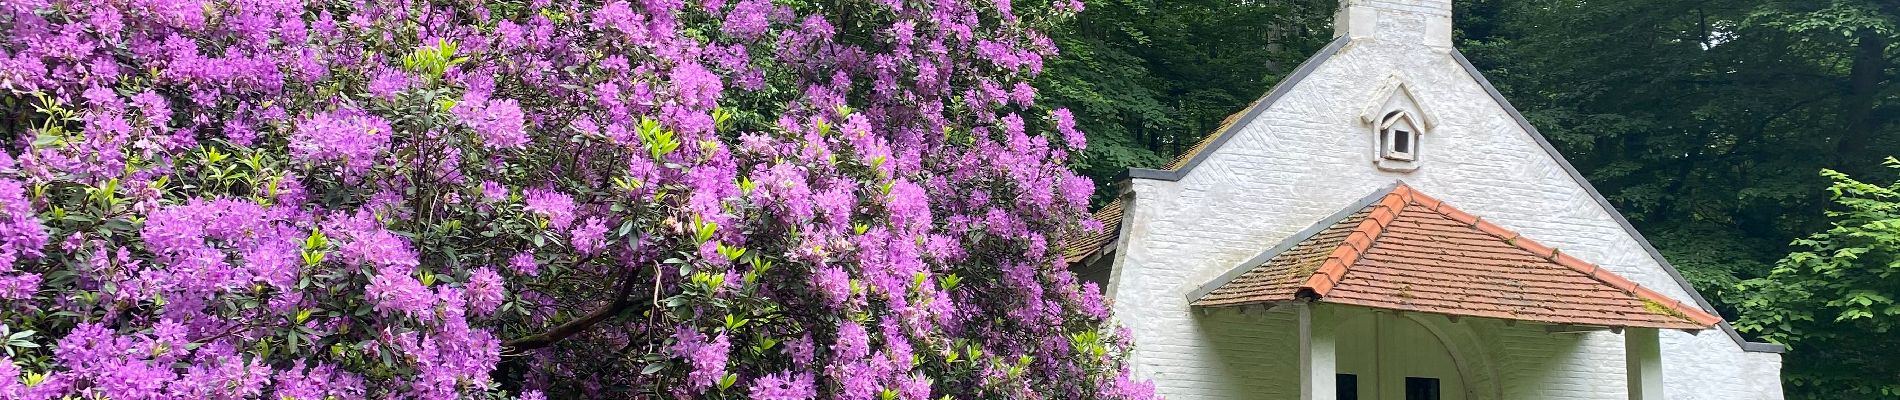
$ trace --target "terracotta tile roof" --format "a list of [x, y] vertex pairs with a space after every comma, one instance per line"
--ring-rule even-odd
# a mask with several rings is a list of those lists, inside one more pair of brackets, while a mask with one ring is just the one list
[[1123, 213], [1123, 199], [1117, 198], [1093, 213], [1093, 218], [1102, 223], [1102, 229], [1097, 232], [1091, 232], [1068, 240], [1065, 255], [1068, 262], [1075, 263], [1083, 260], [1100, 249], [1113, 244], [1118, 237]]
[[1242, 265], [1245, 270], [1192, 302], [1197, 306], [1223, 306], [1305, 299], [1388, 309], [1561, 324], [1615, 327], [1643, 327], [1692, 330], [1707, 329], [1721, 322], [1720, 318], [1641, 286], [1597, 266], [1531, 240], [1400, 184], [1383, 196], [1256, 265]]

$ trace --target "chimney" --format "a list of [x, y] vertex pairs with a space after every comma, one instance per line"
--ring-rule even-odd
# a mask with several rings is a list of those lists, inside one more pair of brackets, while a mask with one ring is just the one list
[[1451, 47], [1452, 29], [1451, 22], [1452, 0], [1341, 0], [1341, 6], [1335, 17], [1335, 37], [1348, 36], [1355, 40], [1370, 39], [1381, 41], [1412, 44], [1423, 44], [1427, 46], [1447, 48]]

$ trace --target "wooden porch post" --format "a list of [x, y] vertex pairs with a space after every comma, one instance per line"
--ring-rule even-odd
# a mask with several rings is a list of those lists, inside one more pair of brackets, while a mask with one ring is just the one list
[[1658, 330], [1653, 328], [1628, 328], [1624, 331], [1626, 352], [1626, 371], [1628, 382], [1630, 400], [1664, 400], [1660, 343]]
[[1337, 356], [1335, 350], [1334, 324], [1330, 317], [1330, 309], [1307, 302], [1297, 302], [1292, 305], [1297, 308], [1300, 340], [1300, 384], [1302, 400], [1337, 400], [1336, 375]]

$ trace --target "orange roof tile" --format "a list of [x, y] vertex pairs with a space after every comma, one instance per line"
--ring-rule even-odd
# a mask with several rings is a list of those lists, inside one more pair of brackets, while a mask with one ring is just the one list
[[1099, 231], [1086, 233], [1078, 237], [1068, 239], [1065, 254], [1067, 261], [1073, 263], [1081, 261], [1097, 251], [1113, 243], [1118, 237], [1123, 211], [1123, 199], [1117, 198], [1093, 213], [1093, 218], [1101, 223], [1103, 228]]
[[1195, 306], [1224, 306], [1304, 299], [1388, 309], [1561, 324], [1696, 330], [1709, 328], [1721, 322], [1721, 318], [1641, 286], [1600, 267], [1531, 240], [1400, 184], [1375, 200], [1319, 230], [1261, 261], [1257, 258], [1192, 301]]

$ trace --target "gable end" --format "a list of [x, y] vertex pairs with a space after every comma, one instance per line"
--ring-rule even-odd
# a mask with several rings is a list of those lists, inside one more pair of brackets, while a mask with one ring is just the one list
[[[1619, 211], [1532, 125], [1460, 51], [1452, 48], [1451, 55], [1459, 64], [1516, 123], [1578, 184], [1588, 193], [1594, 202], [1607, 211], [1620, 228], [1633, 238], [1697, 304], [1702, 310], [1711, 314], [1717, 313], [1712, 306], [1659, 251], [1654, 245], [1631, 224], [1623, 214]], [[1788, 350], [1786, 346], [1778, 344], [1746, 341], [1728, 322], [1723, 321], [1718, 326], [1746, 352], [1784, 353]]]
[[[1643, 235], [1533, 126], [1459, 50], [1451, 48], [1450, 55], [1518, 125], [1540, 147], [1601, 207], [1605, 210], [1624, 232], [1630, 235], [1637, 243], [1695, 302], [1702, 311], [1715, 314], [1714, 308], [1659, 251], [1647, 238]], [[1126, 174], [1127, 179], [1148, 179], [1164, 181], [1179, 181], [1211, 155], [1211, 150], [1221, 147], [1243, 128], [1249, 125], [1320, 66], [1352, 42], [1351, 36], [1342, 36], [1335, 39], [1312, 57], [1303, 62], [1292, 74], [1274, 86], [1268, 94], [1245, 110], [1243, 115], [1197, 146], [1182, 160], [1178, 160], [1167, 169], [1129, 168]], [[1788, 348], [1778, 344], [1747, 341], [1726, 320], [1718, 326], [1746, 352], [1785, 353]]]
[[1313, 72], [1352, 41], [1350, 37], [1342, 36], [1336, 38], [1314, 55], [1303, 62], [1290, 74], [1274, 86], [1268, 94], [1245, 110], [1245, 115], [1231, 123], [1224, 126], [1208, 140], [1191, 150], [1192, 154], [1176, 168], [1165, 169], [1129, 168], [1126, 177], [1134, 179], [1150, 179], [1166, 181], [1178, 181], [1211, 155], [1211, 150], [1222, 146], [1242, 129], [1251, 123]]

